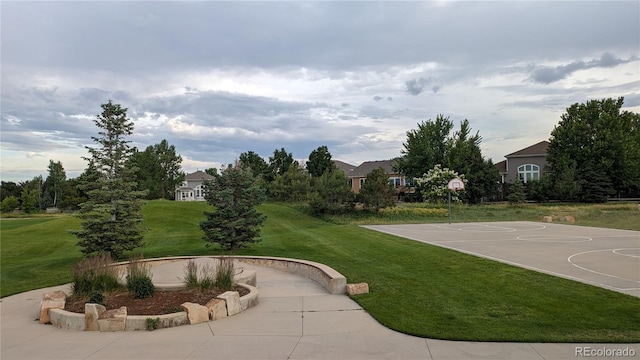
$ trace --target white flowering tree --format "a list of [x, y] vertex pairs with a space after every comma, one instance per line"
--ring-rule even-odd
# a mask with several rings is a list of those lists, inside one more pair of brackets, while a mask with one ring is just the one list
[[459, 195], [465, 190], [457, 191], [450, 191], [447, 186], [449, 181], [454, 178], [460, 178], [466, 186], [467, 182], [463, 174], [460, 175], [456, 172], [448, 168], [442, 168], [440, 164], [436, 164], [434, 167], [421, 177], [415, 179], [418, 189], [421, 191], [424, 201], [435, 203], [446, 203], [449, 192], [451, 192], [451, 202], [461, 202]]

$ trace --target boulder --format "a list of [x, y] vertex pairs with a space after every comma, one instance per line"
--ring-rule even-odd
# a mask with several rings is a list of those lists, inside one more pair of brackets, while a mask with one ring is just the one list
[[357, 283], [355, 284], [347, 284], [347, 294], [349, 295], [353, 295], [364, 294], [369, 293], [369, 288], [367, 283]]
[[47, 324], [51, 322], [49, 311], [51, 309], [64, 309], [66, 300], [66, 294], [62, 291], [55, 291], [44, 294], [40, 304], [40, 311], [39, 322], [42, 324]]
[[224, 300], [226, 304], [227, 314], [228, 316], [232, 316], [241, 312], [242, 308], [240, 300], [239, 293], [234, 291], [228, 291], [216, 297], [223, 300]]
[[544, 216], [543, 219], [544, 222], [551, 223], [553, 221], [551, 216]]
[[205, 322], [209, 320], [209, 308], [198, 304], [189, 302], [184, 302], [186, 303], [181, 304], [181, 308], [187, 312], [188, 320], [191, 325], [200, 323]]
[[98, 321], [99, 329], [101, 332], [114, 331], [124, 331], [126, 326], [127, 308], [124, 306], [117, 309], [107, 310], [99, 316]]
[[205, 306], [209, 309], [209, 320], [216, 320], [222, 318], [227, 317], [226, 303], [223, 299], [214, 298], [208, 302]]
[[85, 331], [100, 331], [99, 327], [98, 320], [103, 313], [106, 312], [106, 308], [102, 305], [98, 304], [86, 303], [85, 306]]
[[562, 216], [561, 221], [571, 223], [575, 222], [575, 218], [572, 216], [568, 215], [563, 217]]

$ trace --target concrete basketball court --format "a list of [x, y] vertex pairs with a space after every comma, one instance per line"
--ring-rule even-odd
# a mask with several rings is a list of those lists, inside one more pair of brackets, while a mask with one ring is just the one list
[[488, 223], [419, 224], [363, 226], [366, 228], [434, 245], [569, 279], [640, 297], [640, 232], [548, 223], [526, 222], [494, 222]]

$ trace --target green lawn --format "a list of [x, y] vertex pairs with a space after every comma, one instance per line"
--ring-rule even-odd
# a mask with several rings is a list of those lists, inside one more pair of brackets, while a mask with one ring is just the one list
[[[354, 297], [370, 314], [387, 327], [409, 334], [433, 338], [487, 341], [570, 342], [640, 342], [640, 299], [595, 287], [551, 276], [360, 228], [357, 224], [367, 222], [397, 222], [384, 216], [336, 217], [325, 221], [309, 216], [297, 206], [267, 202], [259, 208], [269, 216], [263, 231], [263, 241], [238, 254], [294, 257], [325, 263], [345, 275], [349, 282], [368, 282], [371, 293]], [[81, 255], [75, 245], [76, 239], [66, 233], [66, 229], [77, 228], [80, 222], [71, 216], [47, 221], [33, 220], [2, 220], [1, 225], [2, 260], [1, 264], [2, 296], [36, 288], [64, 283], [70, 280], [70, 268]], [[178, 203], [166, 201], [152, 201], [145, 206], [146, 246], [140, 251], [147, 257], [218, 254], [217, 250], [206, 247], [197, 223], [203, 219], [207, 205], [202, 203]], [[529, 217], [544, 215], [562, 216], [567, 210], [560, 205], [517, 207], [492, 205], [481, 207], [457, 207], [453, 221], [540, 220]], [[567, 206], [579, 225], [592, 225], [588, 217], [599, 219], [609, 217], [604, 212], [612, 212], [627, 225], [637, 218], [637, 207], [615, 204], [608, 208], [593, 208], [582, 206]], [[446, 221], [438, 211], [424, 217], [423, 221]], [[413, 216], [392, 214], [407, 221]]]

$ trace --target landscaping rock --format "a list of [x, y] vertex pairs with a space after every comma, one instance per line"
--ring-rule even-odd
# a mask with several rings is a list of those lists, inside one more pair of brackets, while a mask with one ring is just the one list
[[369, 293], [369, 288], [367, 283], [358, 283], [356, 284], [347, 284], [347, 294], [349, 295], [353, 295], [364, 294]]
[[575, 218], [573, 216], [567, 215], [569, 216], [565, 216], [561, 218], [561, 221], [570, 223], [574, 223], [575, 222]]
[[85, 331], [100, 331], [99, 327], [98, 320], [103, 313], [106, 312], [106, 308], [102, 305], [98, 304], [87, 303], [85, 306]]
[[216, 297], [225, 301], [227, 310], [227, 315], [232, 316], [241, 312], [242, 308], [240, 300], [239, 293], [234, 291], [228, 291]]
[[126, 326], [127, 308], [124, 306], [118, 309], [108, 310], [99, 316], [98, 321], [99, 329], [101, 332], [114, 331], [124, 331]]
[[42, 324], [47, 324], [51, 322], [49, 311], [51, 309], [64, 309], [67, 295], [62, 291], [55, 291], [44, 294], [40, 304], [40, 311], [39, 322]]
[[209, 320], [209, 308], [198, 304], [189, 302], [185, 302], [180, 306], [187, 312], [188, 320], [191, 325], [200, 323], [205, 322]]
[[215, 298], [211, 300], [205, 305], [209, 311], [209, 320], [216, 320], [222, 318], [227, 317], [226, 302], [222, 299]]
[[543, 219], [544, 222], [551, 223], [553, 221], [551, 216], [544, 216]]

